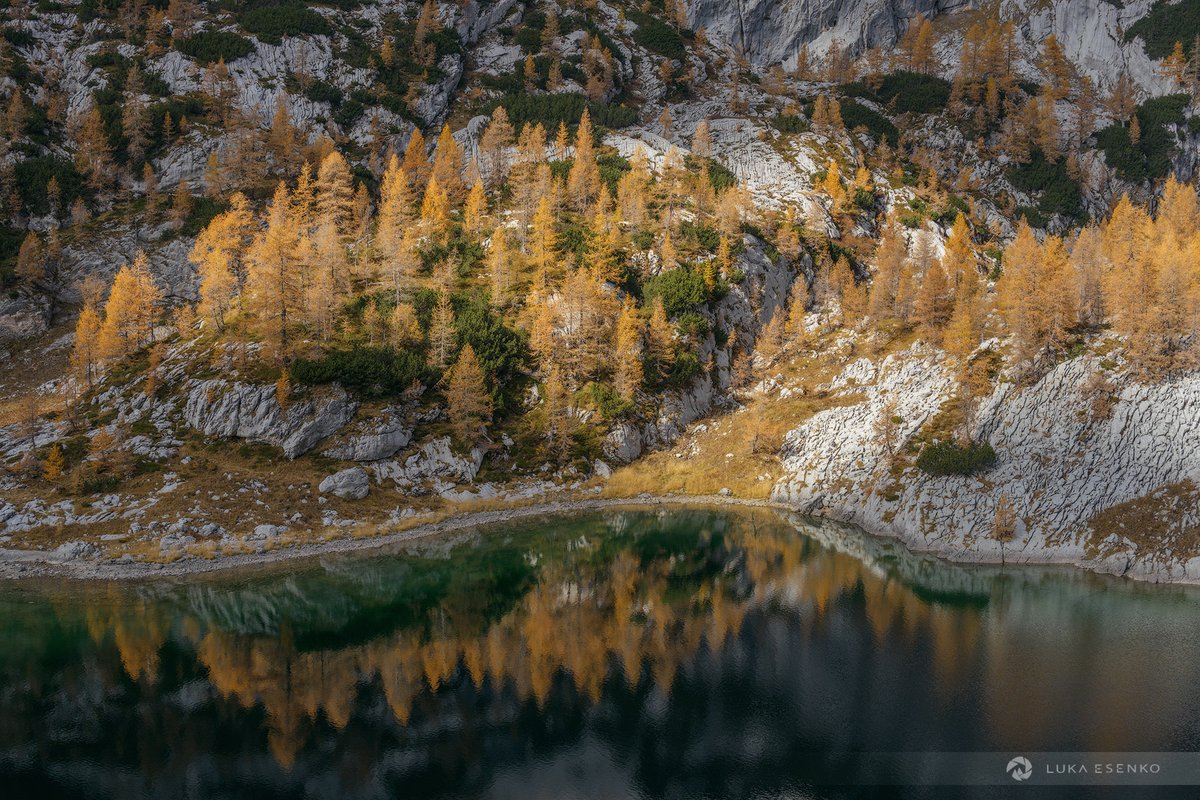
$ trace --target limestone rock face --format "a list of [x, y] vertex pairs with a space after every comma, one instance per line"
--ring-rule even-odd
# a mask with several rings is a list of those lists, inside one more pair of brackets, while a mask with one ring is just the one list
[[319, 484], [319, 490], [323, 493], [331, 493], [344, 499], [358, 500], [366, 497], [369, 492], [370, 481], [366, 471], [360, 467], [351, 467], [328, 476]]
[[[956, 390], [951, 370], [937, 356], [916, 346], [875, 366], [865, 359], [850, 363], [832, 387], [863, 394], [865, 401], [820, 412], [787, 434], [781, 456], [785, 474], [773, 489], [774, 498], [902, 539], [908, 546], [965, 561], [1066, 561], [1099, 570], [1150, 578], [1200, 577], [1200, 559], [1181, 559], [1147, 551], [1115, 535], [1104, 541], [1103, 552], [1087, 546], [1091, 522], [1100, 511], [1200, 478], [1200, 375], [1194, 374], [1156, 385], [1141, 385], [1119, 374], [1102, 391], [1096, 388], [1105, 374], [1097, 357], [1082, 357], [1059, 364], [1034, 385], [1022, 388], [1004, 382], [977, 405], [970, 431], [974, 440], [990, 442], [999, 456], [995, 467], [973, 476], [932, 476], [912, 466], [892, 476], [880, 419], [885, 413], [896, 418], [894, 442], [903, 443], [937, 412]], [[989, 537], [1001, 495], [1009, 497], [1018, 518], [1016, 539], [1004, 547]], [[1200, 508], [1182, 512], [1182, 526], [1200, 524]]]
[[209, 437], [238, 438], [269, 443], [280, 447], [289, 459], [304, 454], [348, 423], [354, 414], [356, 403], [338, 386], [311, 398], [290, 404], [284, 411], [275, 398], [275, 386], [227, 382], [222, 380], [199, 381], [189, 392], [183, 413], [185, 421], [194, 429]]
[[146, 253], [151, 271], [157, 284], [167, 298], [195, 302], [198, 298], [198, 282], [196, 268], [187, 257], [194, 241], [188, 237], [176, 238], [164, 245], [156, 243], [159, 231], [135, 228], [107, 230], [101, 235], [89, 238], [85, 247], [65, 246], [63, 252], [62, 281], [63, 289], [59, 295], [60, 301], [74, 304], [83, 301], [78, 292], [78, 282], [87, 275], [96, 275], [110, 282], [120, 268], [131, 263], [140, 250]]
[[[735, 48], [740, 46], [751, 61], [762, 68], [778, 64], [793, 68], [800, 48], [806, 44], [813, 55], [825, 53], [834, 42], [856, 54], [873, 47], [892, 48], [919, 14], [931, 19], [979, 7], [967, 0], [742, 0], [734, 4], [723, 0], [687, 0], [689, 25], [694, 29], [704, 28], [709, 38]], [[1154, 62], [1146, 55], [1140, 40], [1125, 42], [1124, 31], [1149, 12], [1154, 0], [1132, 0], [1126, 3], [1111, 3], [1105, 0], [1005, 0], [998, 7], [1001, 19], [1014, 21], [1021, 60], [1019, 68], [1028, 75], [1036, 74], [1035, 59], [1049, 33], [1056, 34], [1067, 58], [1101, 88], [1108, 88], [1124, 70], [1147, 94], [1158, 95], [1172, 91], [1169, 83], [1156, 74]], [[943, 26], [937, 55], [944, 64], [955, 64], [965, 24]]]
[[404, 413], [403, 409], [389, 406], [377, 413], [356, 421], [335, 441], [334, 445], [323, 451], [323, 455], [341, 460], [370, 462], [390, 458], [409, 444], [413, 437], [414, 423]]
[[47, 297], [36, 295], [18, 295], [14, 297], [0, 294], [0, 342], [28, 338], [44, 333], [48, 329], [51, 319], [51, 305]]
[[890, 47], [903, 33], [909, 20], [920, 14], [931, 17], [968, 5], [967, 0], [824, 0], [742, 0], [734, 4], [723, 0], [688, 0], [688, 20], [693, 29], [704, 28], [710, 38], [734, 47], [741, 46], [749, 59], [760, 65], [782, 64], [794, 67], [796, 54], [802, 45], [809, 44], [815, 52], [823, 52], [834, 41], [856, 53], [874, 46]]
[[450, 437], [439, 437], [425, 444], [403, 461], [384, 461], [373, 465], [377, 479], [381, 481], [390, 479], [401, 485], [409, 485], [431, 480], [450, 480], [456, 482], [470, 482], [475, 478], [482, 464], [484, 453], [483, 449], [475, 448], [466, 456], [456, 454], [452, 449]]
[[643, 451], [643, 442], [641, 432], [637, 426], [626, 423], [622, 423], [615, 426], [607, 435], [603, 444], [603, 452], [611, 459], [620, 463], [628, 463], [639, 457]]

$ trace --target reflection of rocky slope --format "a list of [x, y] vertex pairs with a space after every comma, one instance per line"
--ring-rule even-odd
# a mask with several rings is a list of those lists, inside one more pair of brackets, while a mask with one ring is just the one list
[[[1157, 538], [1159, 532], [1182, 532], [1200, 523], [1200, 508], [1187, 487], [1200, 480], [1200, 380], [1193, 376], [1154, 386], [1140, 385], [1117, 373], [1108, 388], [1094, 382], [1106, 369], [1095, 357], [1081, 357], [1058, 365], [1033, 386], [1021, 388], [1005, 383], [979, 402], [969, 431], [975, 439], [990, 442], [999, 456], [996, 467], [973, 477], [933, 477], [906, 463], [899, 475], [888, 473], [894, 461], [885, 449], [880, 418], [886, 413], [899, 417], [897, 440], [903, 443], [941, 410], [956, 389], [940, 360], [916, 348], [876, 366], [865, 360], [850, 363], [837, 382], [867, 396], [865, 401], [821, 412], [789, 433], [782, 452], [785, 475], [774, 488], [775, 498], [900, 538], [911, 547], [966, 561], [1058, 561], [1150, 579], [1200, 580], [1200, 553], [1186, 536], [1175, 542]], [[1149, 513], [1124, 530], [1116, 524], [1125, 505], [1164, 487], [1175, 487], [1192, 501], [1178, 505], [1157, 503], [1162, 520]], [[990, 537], [1000, 495], [1008, 495], [1018, 516], [1016, 540], [1004, 548]], [[1111, 515], [1104, 535], [1094, 536], [1088, 524], [1107, 509]], [[898, 406], [885, 410], [888, 399]]]

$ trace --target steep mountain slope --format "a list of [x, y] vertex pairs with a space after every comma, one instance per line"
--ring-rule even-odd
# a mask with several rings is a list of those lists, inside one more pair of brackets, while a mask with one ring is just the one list
[[[1015, 26], [1022, 73], [1036, 80], [1038, 59], [1047, 36], [1054, 35], [1073, 64], [1101, 88], [1110, 88], [1122, 74], [1128, 74], [1142, 90], [1152, 95], [1171, 92], [1171, 83], [1157, 74], [1155, 61], [1146, 52], [1144, 39], [1132, 34], [1136, 25], [1153, 11], [1167, 15], [1166, 4], [1145, 0], [1117, 4], [1104, 0], [1016, 0], [978, 4], [953, 0], [914, 0], [898, 3], [875, 0], [824, 0], [817, 2], [754, 0], [732, 3], [715, 0], [695, 0], [686, 4], [689, 27], [705, 30], [711, 38], [743, 52], [757, 67], [765, 70], [778, 63], [793, 69], [801, 48], [807, 48], [811, 56], [822, 55], [837, 46], [857, 56], [872, 48], [893, 50], [920, 17], [932, 20], [939, 34], [936, 51], [943, 61], [942, 71], [948, 78], [968, 25], [992, 15]], [[1190, 39], [1186, 23], [1174, 33], [1180, 39]], [[1180, 16], [1191, 12], [1188, 2], [1178, 4]]]
[[[0, 536], [9, 546], [112, 558], [164, 559], [218, 555], [401, 527], [481, 501], [525, 502], [554, 492], [729, 491], [839, 516], [962, 559], [1066, 560], [1141, 577], [1194, 580], [1191, 514], [1148, 510], [1191, 506], [1198, 467], [1189, 450], [1200, 278], [1189, 264], [1198, 220], [1177, 182], [1194, 176], [1200, 149], [1191, 65], [1164, 59], [1160, 5], [1082, 0], [989, 6], [791, 3], [263, 2], [209, 5], [16, 5], [4, 22], [3, 283], [0, 348], [21, 367], [0, 376]], [[983, 452], [994, 458], [963, 475], [937, 475], [918, 463], [926, 452]], [[1075, 235], [1108, 217], [1122, 193], [1135, 201], [1100, 229], [1089, 251]], [[1007, 540], [990, 537], [1002, 506], [1018, 517]], [[1058, 305], [1033, 320], [1043, 286], [1057, 287]], [[1129, 528], [1146, 513], [1157, 520], [1148, 539]]]

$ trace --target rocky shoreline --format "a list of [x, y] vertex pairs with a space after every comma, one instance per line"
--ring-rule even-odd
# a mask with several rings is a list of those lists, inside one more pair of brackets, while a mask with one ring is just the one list
[[1085, 571], [1144, 582], [1177, 585], [1200, 585], [1200, 576], [1175, 573], [1155, 575], [1140, 571], [1119, 572], [1108, 562], [1086, 561], [1064, 555], [1061, 550], [1010, 552], [1003, 561], [989, 553], [942, 547], [914, 540], [886, 525], [872, 526], [860, 516], [800, 509], [796, 504], [777, 500], [741, 498], [719, 495], [654, 495], [645, 493], [630, 497], [566, 499], [525, 506], [477, 511], [468, 511], [402, 531], [361, 538], [302, 544], [268, 551], [222, 556], [210, 559], [191, 557], [169, 563], [81, 560], [57, 562], [41, 551], [0, 550], [0, 582], [55, 578], [76, 581], [134, 581], [167, 578], [187, 578], [276, 566], [334, 555], [377, 551], [434, 536], [481, 526], [492, 526], [533, 518], [612, 509], [646, 509], [676, 507], [732, 507], [773, 509], [794, 514], [799, 513], [860, 528], [868, 537], [896, 542], [914, 555], [930, 556], [959, 566], [1070, 567]]
[[168, 563], [84, 560], [61, 562], [49, 558], [50, 552], [22, 550], [0, 550], [0, 581], [54, 577], [75, 580], [117, 581], [200, 575], [316, 558], [331, 555], [371, 551], [468, 528], [501, 524], [535, 517], [618, 508], [650, 508], [658, 506], [733, 506], [795, 510], [786, 504], [772, 501], [718, 496], [656, 496], [645, 494], [636, 497], [568, 499], [517, 507], [465, 512], [405, 530], [368, 537], [303, 544], [261, 552], [236, 554], [209, 559], [191, 557]]

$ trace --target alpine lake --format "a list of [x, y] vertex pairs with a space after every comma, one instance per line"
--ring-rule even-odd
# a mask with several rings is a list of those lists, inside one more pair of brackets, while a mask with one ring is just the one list
[[[1067, 569], [952, 565], [834, 523], [771, 510], [629, 508], [475, 529], [383, 550], [182, 579], [112, 583], [25, 582], [0, 585], [0, 798], [621, 798], [998, 797], [1021, 793], [1005, 786], [942, 788], [936, 760], [914, 767], [911, 753], [1163, 752], [1200, 750], [1200, 591], [1187, 587], [1146, 585]], [[1200, 797], [1200, 788], [1175, 787], [1154, 796]]]

